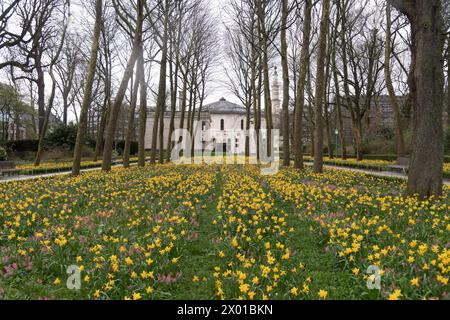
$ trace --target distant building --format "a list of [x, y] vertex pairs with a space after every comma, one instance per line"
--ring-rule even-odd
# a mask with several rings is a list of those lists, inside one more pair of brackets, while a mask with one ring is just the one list
[[[228, 101], [223, 97], [218, 101], [204, 106], [200, 113], [200, 121], [197, 121], [198, 117], [198, 111], [195, 115], [194, 128], [202, 131], [213, 130], [218, 132], [229, 130], [244, 131], [247, 126], [247, 111], [245, 107]], [[275, 128], [279, 128], [279, 116], [281, 112], [280, 89], [277, 70], [275, 70], [272, 76], [272, 108]], [[239, 146], [238, 153], [244, 153], [246, 144], [241, 141], [231, 141], [231, 137], [224, 136], [215, 141], [216, 151], [228, 151], [234, 143]], [[154, 123], [155, 112], [155, 108], [149, 108], [148, 113], [146, 132], [146, 149], [151, 149], [152, 143], [152, 135]], [[164, 145], [165, 149], [168, 139], [171, 113], [167, 111], [164, 115]], [[175, 116], [175, 129], [181, 128], [181, 111], [176, 111]], [[250, 126], [251, 130], [255, 128], [254, 114], [251, 112]], [[261, 126], [262, 130], [266, 128], [266, 120], [264, 116], [264, 112], [262, 112]], [[185, 123], [183, 127], [187, 129], [187, 111], [186, 114]], [[209, 137], [204, 137], [204, 143], [209, 142]], [[159, 147], [159, 137], [156, 145]]]
[[[194, 130], [199, 130], [203, 131], [212, 130], [220, 131], [233, 130], [245, 130], [247, 126], [247, 113], [246, 108], [228, 101], [222, 97], [220, 100], [214, 103], [204, 106], [200, 114], [200, 121], [198, 121], [198, 113], [195, 114], [194, 126]], [[155, 111], [153, 107], [148, 113], [146, 133], [146, 149], [151, 149], [152, 143], [152, 136]], [[245, 145], [236, 141], [231, 141], [226, 135], [215, 142], [218, 150], [225, 151], [230, 149], [232, 142], [240, 145], [239, 153]], [[166, 146], [169, 135], [171, 112], [166, 112], [164, 116], [164, 145]], [[181, 128], [181, 111], [175, 112], [175, 129]], [[250, 127], [251, 129], [255, 129], [253, 113], [252, 113]], [[185, 123], [183, 127], [187, 129], [187, 113], [186, 111]], [[265, 119], [262, 119], [261, 127], [265, 129]], [[204, 142], [209, 142], [206, 136]], [[157, 147], [160, 146], [158, 137]]]
[[[395, 119], [390, 97], [387, 95], [381, 95], [377, 97], [373, 97], [369, 110], [364, 115], [362, 121], [364, 136], [375, 134], [385, 130], [391, 130], [393, 133], [395, 129]], [[352, 144], [354, 141], [354, 135], [350, 111], [343, 106], [342, 109], [342, 115], [344, 127], [344, 138], [347, 144]], [[398, 96], [397, 99], [401, 109], [404, 109], [407, 102], [407, 97], [403, 96]], [[337, 126], [337, 121], [335, 124], [335, 129]], [[337, 117], [336, 112], [333, 116]]]

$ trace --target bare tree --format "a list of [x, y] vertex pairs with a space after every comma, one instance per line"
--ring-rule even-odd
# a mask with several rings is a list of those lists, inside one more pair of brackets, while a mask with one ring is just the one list
[[[240, 101], [246, 109], [246, 124], [245, 128], [248, 132], [250, 128], [252, 109], [254, 105], [254, 95], [253, 90], [255, 83], [255, 59], [253, 46], [245, 33], [248, 30], [254, 29], [255, 22], [254, 15], [250, 14], [247, 6], [244, 11], [242, 3], [232, 2], [229, 15], [233, 17], [233, 25], [227, 27], [225, 39], [228, 44], [225, 52], [228, 59], [228, 67], [224, 69], [228, 79], [226, 83], [228, 88]], [[249, 157], [250, 153], [249, 136], [246, 136], [245, 145], [245, 156]]]
[[295, 113], [294, 138], [295, 151], [294, 166], [297, 169], [304, 169], [303, 156], [303, 117], [305, 98], [305, 92], [307, 73], [309, 64], [310, 50], [310, 38], [312, 14], [312, 0], [306, 0], [304, 6], [303, 36], [299, 71], [297, 81], [297, 93]]
[[96, 8], [95, 10], [96, 14], [94, 30], [94, 36], [92, 44], [91, 53], [85, 86], [85, 94], [80, 115], [80, 119], [74, 151], [74, 158], [72, 170], [72, 174], [77, 177], [80, 173], [81, 159], [82, 147], [84, 144], [87, 127], [87, 119], [89, 107], [91, 102], [94, 79], [96, 70], [99, 47], [102, 17], [102, 0], [96, 0]]
[[164, 124], [164, 118], [166, 103], [166, 94], [167, 96], [166, 87], [167, 89], [166, 83], [168, 56], [169, 18], [172, 8], [173, 0], [164, 0], [159, 3], [158, 7], [162, 21], [162, 27], [161, 25], [162, 32], [160, 32], [156, 23], [153, 23], [155, 32], [157, 33], [158, 40], [157, 41], [161, 49], [160, 71], [159, 76], [159, 83], [156, 106], [154, 117], [152, 137], [152, 143], [150, 157], [150, 163], [155, 165], [156, 161], [158, 142], [158, 130], [159, 128], [160, 152], [160, 162], [164, 163], [164, 152], [163, 154], [164, 146], [163, 136]]
[[[67, 20], [70, 13], [70, 0], [64, 3], [62, 10], [64, 16], [63, 21], [63, 29], [59, 39], [52, 38], [52, 42], [45, 44], [49, 47], [42, 47], [45, 45], [41, 44], [40, 50], [38, 47], [33, 51], [35, 55], [34, 57], [35, 61], [38, 65], [36, 68], [38, 76], [37, 78], [39, 113], [41, 106], [39, 103], [43, 104], [44, 112], [42, 122], [42, 126], [40, 126], [39, 135], [38, 150], [37, 150], [34, 162], [34, 166], [39, 166], [41, 161], [44, 148], [44, 140], [47, 130], [50, 116], [52, 112], [56, 93], [56, 79], [54, 71], [54, 67], [58, 62], [65, 40], [68, 24]], [[42, 61], [44, 48], [49, 51], [50, 62], [49, 63], [49, 74], [52, 80], [52, 87], [50, 96], [47, 105], [47, 110], [45, 110], [45, 92], [41, 90], [45, 89], [44, 72]], [[41, 41], [41, 31], [37, 31], [38, 37], [34, 38], [34, 41]], [[56, 10], [58, 3], [53, 3], [53, 9]], [[39, 122], [41, 124], [41, 117]]]
[[[34, 23], [43, 3], [38, 0], [29, 1], [13, 0], [4, 0], [0, 5], [1, 10], [0, 17], [0, 49], [5, 56], [6, 54], [5, 50], [11, 49], [20, 45], [24, 45], [33, 42], [34, 34], [29, 30], [33, 28], [33, 23]], [[24, 60], [20, 61], [13, 56], [11, 59], [0, 62], [0, 70], [6, 67], [10, 67], [21, 68], [29, 70], [32, 57], [32, 54], [26, 56]], [[18, 18], [21, 27], [20, 32], [17, 32], [12, 25], [11, 21]]]
[[317, 62], [316, 91], [315, 112], [315, 141], [314, 164], [314, 172], [319, 173], [323, 172], [323, 111], [325, 99], [324, 95], [326, 83], [324, 67], [325, 68], [327, 44], [327, 37], [329, 22], [330, 4], [330, 0], [323, 0], [322, 15], [320, 26], [319, 47]]
[[63, 111], [63, 123], [67, 125], [68, 121], [69, 108], [73, 105], [75, 99], [75, 95], [71, 94], [75, 89], [75, 78], [77, 69], [82, 61], [82, 55], [80, 47], [75, 43], [78, 41], [83, 41], [83, 39], [76, 34], [68, 34], [65, 44], [63, 48], [61, 62], [55, 66], [55, 70], [58, 76], [57, 86], [62, 95]]
[[60, 26], [67, 17], [67, 13], [70, 9], [70, 0], [42, 0], [40, 1], [24, 1], [19, 4], [16, 9], [16, 13], [19, 24], [23, 26], [21, 35], [14, 36], [11, 32], [6, 31], [6, 42], [3, 44], [8, 48], [9, 54], [9, 61], [0, 64], [0, 68], [7, 66], [11, 66], [21, 71], [24, 74], [15, 78], [16, 80], [23, 79], [27, 79], [36, 83], [38, 95], [38, 105], [39, 133], [42, 133], [46, 115], [45, 86], [45, 75], [54, 61], [48, 53], [51, 49], [58, 46], [61, 33], [57, 31], [62, 29]]
[[118, 26], [115, 9], [106, 3], [104, 4], [101, 34], [101, 38], [99, 56], [97, 65], [98, 69], [97, 73], [102, 80], [104, 89], [103, 92], [103, 100], [101, 106], [98, 111], [97, 118], [97, 130], [94, 157], [94, 161], [97, 161], [103, 148], [105, 131], [108, 121], [111, 109], [113, 84], [113, 68], [114, 62], [117, 58], [117, 54], [114, 49], [116, 42], [116, 29], [120, 26]]
[[403, 128], [399, 104], [396, 95], [391, 76], [391, 44], [392, 36], [391, 38], [392, 31], [391, 6], [388, 0], [386, 8], [386, 19], [387, 23], [386, 28], [386, 37], [385, 60], [384, 70], [385, 74], [386, 84], [394, 114], [396, 132], [397, 148], [397, 152], [399, 156], [404, 156], [406, 152], [404, 139], [403, 132]]
[[288, 0], [282, 0], [281, 21], [281, 58], [283, 77], [283, 91], [282, 114], [281, 122], [283, 138], [283, 165], [289, 168], [290, 164], [290, 155], [291, 157], [290, 147], [289, 106], [290, 98], [289, 75], [288, 54], [287, 33], [289, 13], [289, 9]]
[[267, 148], [269, 155], [271, 155], [272, 145], [272, 131], [274, 127], [273, 118], [272, 102], [269, 71], [269, 55], [270, 45], [278, 32], [278, 28], [277, 24], [279, 20], [278, 17], [280, 12], [279, 3], [273, 0], [268, 1], [256, 0], [256, 12], [258, 19], [259, 40], [261, 47], [261, 61], [263, 73], [264, 103], [267, 134]]
[[[132, 51], [128, 60], [126, 68], [118, 91], [114, 102], [112, 106], [108, 124], [104, 148], [104, 154], [103, 156], [102, 171], [111, 171], [112, 156], [112, 152], [118, 117], [124, 97], [125, 96], [129, 81], [132, 75], [134, 67], [139, 55], [139, 51], [143, 37], [143, 31], [145, 0], [137, 0], [137, 13], [134, 36]], [[119, 3], [115, 3], [115, 7], [118, 14], [122, 14], [122, 10]]]
[[407, 16], [411, 24], [412, 32], [412, 59], [409, 83], [411, 94], [413, 99], [414, 117], [412, 152], [408, 183], [408, 194], [412, 195], [417, 194], [422, 197], [437, 196], [441, 195], [443, 190], [443, 141], [442, 104], [444, 79], [442, 54], [444, 42], [443, 31], [444, 27], [441, 10], [442, 2], [438, 0], [423, 1], [413, 0], [390, 0], [394, 7]]

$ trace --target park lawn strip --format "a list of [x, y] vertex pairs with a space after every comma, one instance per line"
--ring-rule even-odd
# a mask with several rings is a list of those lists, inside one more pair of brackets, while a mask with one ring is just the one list
[[[289, 226], [294, 228], [295, 232], [290, 235], [290, 245], [298, 255], [304, 266], [304, 273], [311, 277], [312, 283], [309, 285], [312, 292], [316, 292], [323, 290], [327, 291], [329, 295], [329, 299], [361, 299], [361, 292], [355, 288], [356, 281], [348, 270], [344, 270], [341, 264], [334, 254], [329, 251], [327, 247], [327, 237], [322, 234], [317, 223], [307, 218], [301, 211], [296, 208], [291, 201], [286, 201], [279, 197], [275, 191], [276, 203], [277, 208], [283, 208], [286, 213], [288, 213], [287, 222]], [[268, 185], [264, 178], [260, 177], [260, 181], [264, 185], [267, 192], [275, 192]]]
[[184, 248], [183, 256], [184, 256], [182, 269], [184, 274], [181, 279], [172, 286], [170, 296], [172, 299], [185, 300], [209, 300], [214, 299], [214, 278], [211, 276], [214, 272], [214, 268], [219, 264], [219, 259], [214, 250], [214, 242], [217, 236], [217, 233], [212, 223], [217, 214], [215, 210], [217, 205], [223, 183], [223, 174], [217, 166], [216, 180], [215, 184], [207, 200], [206, 206], [199, 211], [198, 219], [198, 223], [193, 231], [192, 237]]

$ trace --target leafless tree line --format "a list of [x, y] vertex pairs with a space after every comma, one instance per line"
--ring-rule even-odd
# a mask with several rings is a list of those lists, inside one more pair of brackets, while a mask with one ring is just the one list
[[[392, 106], [398, 157], [407, 155], [404, 134], [405, 126], [411, 126], [413, 137], [408, 191], [411, 195], [417, 192], [423, 196], [442, 194], [443, 131], [442, 127], [444, 96], [444, 58], [449, 65], [449, 1], [432, 1], [426, 4], [420, 1], [371, 1], [365, 0], [319, 1], [308, 0], [286, 1], [231, 0], [229, 14], [231, 22], [226, 23], [229, 63], [226, 68], [231, 90], [247, 109], [249, 118], [252, 111], [258, 131], [258, 117], [264, 111], [268, 129], [273, 128], [271, 109], [271, 90], [268, 80], [268, 66], [281, 62], [283, 72], [283, 105], [281, 127], [283, 138], [283, 165], [290, 166], [292, 153], [295, 168], [303, 169], [304, 141], [310, 141], [310, 149], [314, 157], [314, 171], [323, 172], [323, 152], [325, 143], [330, 157], [334, 157], [333, 148], [333, 129], [337, 129], [341, 156], [345, 159], [348, 153], [344, 133], [344, 112], [350, 119], [357, 160], [363, 160], [363, 147], [371, 109], [381, 95], [388, 94]], [[424, 19], [428, 22], [423, 31], [416, 23]], [[427, 52], [422, 52], [421, 41], [430, 40], [426, 44]], [[420, 90], [439, 93], [431, 96]]]

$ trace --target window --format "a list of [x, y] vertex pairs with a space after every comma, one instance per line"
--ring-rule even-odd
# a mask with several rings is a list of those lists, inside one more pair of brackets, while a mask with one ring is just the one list
[[221, 119], [221, 124], [220, 125], [221, 129], [219, 130], [224, 131], [225, 130], [225, 126], [224, 119]]
[[241, 123], [241, 130], [244, 130], [244, 121], [242, 118]]

